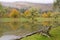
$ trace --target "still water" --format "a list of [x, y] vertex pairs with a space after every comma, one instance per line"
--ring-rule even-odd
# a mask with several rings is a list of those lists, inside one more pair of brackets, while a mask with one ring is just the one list
[[22, 22], [24, 23], [18, 22], [0, 22], [0, 40], [8, 40], [17, 39], [30, 33], [36, 32], [36, 31], [40, 30], [47, 31], [48, 29], [48, 27], [52, 26], [52, 28], [53, 28], [60, 25], [60, 23], [56, 22], [58, 21], [53, 22], [49, 21], [45, 21], [43, 22], [36, 22], [38, 23], [34, 22], [35, 23], [27, 22]]

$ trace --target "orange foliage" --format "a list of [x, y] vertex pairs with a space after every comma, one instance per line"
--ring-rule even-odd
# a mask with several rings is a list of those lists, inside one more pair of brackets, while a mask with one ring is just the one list
[[19, 11], [15, 9], [12, 9], [9, 15], [10, 17], [14, 17], [15, 18], [19, 16]]

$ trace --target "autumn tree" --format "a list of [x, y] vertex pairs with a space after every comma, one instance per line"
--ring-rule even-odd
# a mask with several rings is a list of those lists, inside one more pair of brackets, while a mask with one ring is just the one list
[[42, 17], [47, 18], [51, 17], [52, 12], [48, 11], [49, 12], [44, 12], [42, 15]]
[[31, 12], [28, 10], [27, 9], [24, 13], [24, 17], [28, 17], [27, 18], [31, 16]]
[[9, 15], [11, 17], [16, 18], [20, 16], [20, 14], [18, 10], [14, 9], [12, 9]]

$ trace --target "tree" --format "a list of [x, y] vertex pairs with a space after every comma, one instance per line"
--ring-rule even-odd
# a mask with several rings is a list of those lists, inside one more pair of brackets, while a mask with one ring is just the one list
[[40, 11], [36, 8], [31, 8], [29, 9], [24, 12], [24, 16], [27, 18], [30, 18], [34, 16], [35, 17], [39, 17], [40, 15]]
[[20, 16], [19, 11], [15, 9], [12, 9], [12, 10], [9, 15], [11, 17], [16, 18]]
[[41, 9], [35, 8], [31, 8], [29, 9], [31, 13], [31, 18], [35, 18], [40, 16], [40, 11], [39, 10]]
[[31, 14], [30, 18], [32, 26], [33, 28], [36, 24], [34, 23], [37, 23], [37, 19], [36, 18], [40, 16], [40, 14], [39, 9], [35, 8], [30, 8], [29, 10]]
[[28, 10], [27, 9], [24, 13], [24, 16], [27, 17], [31, 16], [31, 12]]
[[8, 11], [7, 7], [3, 7], [1, 3], [0, 4], [0, 17], [7, 17], [5, 16], [9, 10]]
[[3, 15], [4, 10], [3, 12], [3, 7], [0, 2], [0, 17], [4, 16]]
[[42, 17], [47, 18], [51, 17], [51, 13], [53, 13], [49, 11], [46, 13], [45, 11], [42, 15]]
[[29, 8], [24, 7], [26, 8], [22, 8], [21, 7], [20, 12], [23, 13]]
[[3, 7], [0, 2], [0, 9], [1, 11]]
[[54, 7], [54, 10], [59, 11], [60, 11], [60, 0], [55, 0], [54, 5], [53, 9]]

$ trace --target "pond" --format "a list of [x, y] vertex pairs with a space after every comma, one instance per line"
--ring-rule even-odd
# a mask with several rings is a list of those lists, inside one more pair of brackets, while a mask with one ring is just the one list
[[[57, 21], [52, 22], [54, 21], [44, 21], [42, 22], [32, 22], [34, 23], [30, 22], [0, 22], [0, 39], [4, 40], [3, 39], [5, 38], [6, 39], [5, 37], [8, 37], [7, 40], [10, 38], [11, 39], [14, 39], [23, 37], [27, 35], [29, 35], [35, 32], [40, 31], [45, 31], [45, 32], [49, 30], [48, 28], [50, 27], [54, 28], [55, 27], [60, 26], [60, 23]], [[11, 36], [12, 37], [10, 37], [10, 36]]]

